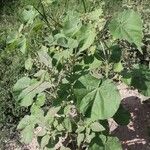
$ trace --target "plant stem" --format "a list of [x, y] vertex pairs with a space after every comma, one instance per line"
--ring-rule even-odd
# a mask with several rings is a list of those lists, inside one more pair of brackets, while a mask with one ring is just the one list
[[44, 21], [50, 29], [52, 28], [47, 18], [47, 17], [44, 16], [46, 15], [42, 14], [34, 5], [34, 7], [42, 17], [43, 17]]

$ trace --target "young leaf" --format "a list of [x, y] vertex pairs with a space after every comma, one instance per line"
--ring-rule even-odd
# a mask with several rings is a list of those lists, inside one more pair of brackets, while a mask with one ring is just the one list
[[143, 30], [142, 26], [142, 22], [141, 18], [138, 13], [132, 10], [126, 10], [121, 13], [115, 18], [114, 17], [110, 23], [109, 28], [111, 33], [114, 37], [114, 38], [118, 39], [122, 39], [126, 40], [131, 43], [133, 43], [138, 47], [139, 51], [142, 45], [142, 40], [143, 36], [142, 31]]
[[44, 113], [42, 109], [34, 103], [33, 104], [30, 109], [31, 114], [35, 116], [37, 116], [37, 119], [39, 117], [40, 119], [41, 116], [44, 117]]
[[24, 89], [30, 85], [31, 81], [32, 80], [28, 77], [22, 77], [22, 78], [18, 80], [16, 84], [14, 85], [13, 90], [14, 91], [20, 91]]
[[46, 135], [47, 131], [44, 127], [40, 127], [40, 129], [36, 134], [37, 136], [42, 137], [45, 135]]
[[21, 106], [27, 107], [31, 105], [32, 105], [33, 101], [33, 99], [36, 95], [36, 94], [31, 92], [31, 93], [28, 94], [21, 100], [20, 105]]
[[32, 69], [33, 61], [31, 57], [29, 57], [25, 62], [25, 69], [27, 70], [31, 70]]
[[96, 122], [95, 122], [91, 124], [90, 127], [92, 130], [92, 131], [96, 132], [100, 132], [105, 130], [105, 129], [100, 123]]
[[60, 106], [56, 107], [51, 107], [47, 113], [46, 118], [50, 117], [54, 117], [58, 112], [61, 108]]
[[79, 148], [81, 146], [79, 145], [83, 142], [85, 135], [83, 133], [79, 133], [81, 134], [78, 134], [77, 139], [77, 144]]
[[69, 118], [65, 118], [63, 122], [63, 125], [65, 129], [69, 132], [72, 132], [72, 126], [71, 122]]
[[45, 102], [46, 98], [46, 97], [45, 93], [39, 93], [37, 97], [36, 104], [38, 106], [43, 106]]
[[[90, 75], [85, 75], [81, 77], [80, 77], [78, 81], [75, 83], [74, 88], [74, 92], [77, 99], [80, 110], [83, 114], [86, 114], [87, 109], [90, 108], [91, 108], [91, 113], [90, 115], [93, 120], [106, 119], [110, 118], [111, 117], [115, 114], [118, 109], [120, 104], [121, 98], [116, 86], [114, 85], [112, 81], [108, 79], [103, 81], [102, 81], [99, 79], [95, 78]], [[111, 108], [110, 106], [111, 103]]]
[[33, 6], [29, 5], [29, 7], [28, 5], [26, 9], [24, 9], [24, 11], [22, 13], [22, 17], [24, 21], [28, 24], [32, 24], [35, 18], [38, 14], [36, 10], [35, 10]]
[[46, 134], [48, 135], [46, 135], [42, 138], [41, 142], [40, 146], [41, 144], [41, 149], [42, 149], [47, 145], [48, 145], [50, 139], [50, 135]]
[[101, 140], [98, 136], [95, 136], [92, 140], [90, 144], [89, 150], [105, 150], [105, 148]]
[[91, 70], [99, 68], [102, 64], [102, 61], [99, 60], [95, 58], [93, 62], [90, 64], [89, 65], [89, 69]]
[[40, 70], [36, 73], [35, 73], [34, 77], [36, 77], [40, 78], [48, 71], [44, 70]]
[[77, 131], [76, 129], [76, 133], [80, 133], [84, 131], [85, 130], [85, 126], [78, 126]]
[[23, 129], [28, 125], [29, 125], [30, 116], [28, 115], [27, 115], [23, 118], [22, 119], [19, 123], [17, 127], [18, 130], [22, 130]]
[[113, 67], [114, 72], [120, 73], [118, 72], [120, 72], [124, 69], [122, 63], [120, 61], [119, 63], [115, 63]]
[[68, 47], [72, 49], [79, 47], [78, 46], [78, 41], [74, 39], [70, 38], [68, 40]]
[[49, 56], [47, 52], [47, 48], [43, 46], [41, 51], [38, 52], [39, 60], [40, 62], [46, 66], [51, 68], [52, 66], [52, 60], [50, 56]]
[[87, 33], [86, 32], [87, 36], [85, 40], [84, 39], [84, 44], [83, 45], [80, 49], [79, 51], [81, 52], [87, 49], [92, 45], [94, 41], [96, 36], [96, 32], [95, 29], [90, 28], [86, 31]]
[[29, 125], [25, 127], [21, 132], [22, 137], [22, 141], [26, 144], [32, 143], [31, 142], [33, 138], [33, 134], [34, 136], [33, 132], [34, 130], [32, 125]]
[[105, 148], [105, 150], [122, 150], [122, 148], [121, 143], [120, 143], [118, 138], [116, 137], [107, 137], [107, 139], [106, 143], [103, 143]]
[[25, 36], [21, 37], [18, 41], [18, 49], [24, 54], [25, 54], [27, 46], [27, 40]]

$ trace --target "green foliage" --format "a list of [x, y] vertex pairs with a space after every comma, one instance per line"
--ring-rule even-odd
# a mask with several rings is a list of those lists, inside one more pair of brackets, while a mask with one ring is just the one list
[[[80, 111], [81, 112], [88, 115], [87, 110], [91, 112], [90, 118], [93, 120], [100, 120], [107, 119], [113, 116], [118, 108], [119, 108], [121, 97], [120, 97], [116, 87], [112, 82], [111, 80], [105, 80], [97, 79], [91, 76], [87, 75], [86, 76], [82, 76], [76, 83], [74, 89], [75, 87], [75, 95], [77, 98], [78, 103]], [[109, 106], [111, 102], [111, 108], [107, 109]], [[91, 106], [91, 110], [87, 109]]]
[[109, 27], [110, 29], [110, 31], [114, 38], [127, 40], [128, 42], [133, 43], [137, 46], [139, 50], [141, 50], [142, 38], [143, 38], [142, 31], [142, 21], [140, 17], [137, 13], [132, 10], [126, 10], [121, 13], [119, 13], [119, 14], [116, 18], [112, 20]]
[[[121, 98], [114, 82], [110, 77], [112, 73], [121, 73], [124, 69], [122, 62], [121, 63], [122, 55], [121, 50], [115, 38], [122, 40], [123, 39], [135, 44], [139, 48], [142, 44], [142, 22], [138, 14], [132, 10], [127, 10], [119, 14], [118, 18], [112, 20], [109, 25], [109, 29], [113, 36], [109, 38], [109, 40], [104, 41], [99, 34], [104, 30], [106, 21], [104, 17], [102, 8], [97, 8], [96, 4], [92, 11], [87, 12], [85, 4], [83, 1], [84, 11], [69, 10], [64, 13], [63, 16], [59, 16], [58, 23], [51, 15], [51, 20], [58, 26], [52, 27], [50, 22], [47, 19], [49, 12], [47, 9], [47, 5], [53, 8], [60, 2], [50, 2], [41, 3], [42, 12], [34, 10], [33, 6], [29, 6], [29, 9], [23, 11], [24, 21], [23, 29], [8, 44], [14, 43], [18, 38], [28, 34], [34, 34], [34, 28], [36, 21], [40, 22], [44, 28], [39, 28], [37, 34], [46, 30], [49, 34], [44, 36], [44, 39], [38, 40], [38, 44], [33, 48], [40, 49], [34, 55], [29, 51], [22, 51], [26, 49], [23, 44], [21, 50], [23, 53], [27, 53], [29, 57], [25, 62], [25, 68], [33, 73], [30, 77], [22, 77], [14, 86], [14, 91], [18, 96], [17, 100], [21, 106], [27, 107], [30, 106], [30, 115], [25, 116], [20, 122], [17, 129], [21, 130], [23, 142], [28, 143], [32, 140], [34, 130], [37, 126], [42, 129], [36, 136], [42, 137], [39, 142], [41, 149], [51, 148], [54, 149], [63, 149], [68, 148], [72, 149], [72, 146], [67, 146], [69, 143], [68, 138], [71, 138], [71, 145], [75, 143], [77, 149], [83, 149], [84, 147], [88, 149], [116, 149], [120, 150], [121, 146], [117, 138], [111, 136], [106, 132], [107, 126], [102, 124], [102, 120], [106, 120], [114, 116], [115, 121], [121, 124], [125, 124], [128, 121], [122, 122], [118, 116], [121, 114], [124, 118], [129, 114], [120, 108], [119, 109]], [[28, 43], [28, 49], [32, 48], [31, 39], [26, 39], [26, 43]], [[67, 144], [63, 144], [59, 145], [60, 139], [57, 137], [61, 137]], [[101, 68], [102, 74], [96, 74], [96, 70]], [[78, 8], [80, 4], [76, 3], [76, 8]], [[43, 18], [45, 23], [42, 23], [41, 17]], [[26, 33], [29, 29], [30, 33]], [[118, 54], [118, 59], [115, 58]], [[126, 120], [130, 119], [128, 116]]]
[[[138, 49], [142, 52], [141, 48], [143, 35], [142, 21], [137, 11], [128, 9], [120, 13], [113, 15], [111, 20], [105, 16], [108, 13], [105, 5], [109, 2], [95, 1], [77, 1], [73, 0], [69, 1], [48, 0], [39, 1], [39, 5], [34, 3], [26, 6], [20, 15], [21, 19], [21, 24], [18, 30], [9, 34], [6, 39], [6, 47], [17, 50], [25, 57], [23, 69], [26, 69], [26, 74], [23, 78], [21, 75], [19, 79], [14, 85], [13, 90], [16, 101], [21, 106], [30, 110], [30, 113], [26, 114], [18, 124], [18, 130], [20, 130], [22, 137], [22, 142], [29, 144], [36, 135], [41, 149], [74, 149], [86, 149], [95, 150], [99, 149], [106, 150], [122, 150], [121, 145], [118, 139], [109, 135], [108, 127], [107, 123], [109, 118], [113, 118], [118, 124], [123, 125], [128, 124], [130, 117], [129, 113], [120, 106], [121, 99], [114, 80], [131, 81], [130, 85], [140, 89], [144, 94], [149, 95], [149, 86], [147, 70], [140, 70], [141, 74], [136, 72], [137, 68], [132, 70], [125, 68], [126, 64], [124, 60], [124, 48], [120, 43], [124, 41], [127, 44], [134, 44], [133, 47]], [[145, 83], [146, 87], [141, 89], [136, 80], [138, 75], [141, 81]], [[40, 131], [35, 135], [34, 130], [40, 127]], [[112, 35], [105, 38], [106, 31]], [[144, 75], [144, 78], [140, 78]], [[103, 123], [105, 120], [106, 124]]]

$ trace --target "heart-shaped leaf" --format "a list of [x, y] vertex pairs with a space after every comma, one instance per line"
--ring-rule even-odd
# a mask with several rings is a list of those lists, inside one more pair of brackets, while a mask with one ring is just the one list
[[111, 117], [115, 114], [119, 107], [121, 99], [120, 95], [117, 89], [117, 88], [112, 81], [108, 79], [106, 80], [97, 79], [90, 75], [86, 75], [81, 77], [80, 77], [78, 81], [75, 83], [74, 88], [74, 92], [77, 99], [78, 105], [80, 110], [83, 114], [87, 114], [86, 113], [89, 108], [91, 108], [90, 112], [90, 116], [93, 120], [106, 119], [110, 118]]

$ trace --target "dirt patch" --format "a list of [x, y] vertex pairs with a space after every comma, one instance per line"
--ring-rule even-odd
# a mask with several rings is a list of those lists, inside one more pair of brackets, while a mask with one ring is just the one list
[[127, 87], [123, 85], [119, 85], [118, 87], [122, 97], [122, 103], [125, 109], [126, 108], [130, 113], [132, 118], [131, 119], [130, 123], [126, 126], [118, 126], [114, 121], [112, 124], [113, 128], [111, 127], [112, 128], [111, 133], [116, 136], [121, 140], [123, 146], [123, 150], [150, 150], [150, 139], [148, 133], [148, 120], [150, 120], [150, 106], [147, 104], [143, 104], [142, 101], [145, 97], [139, 94], [137, 90], [129, 90], [128, 87]]

